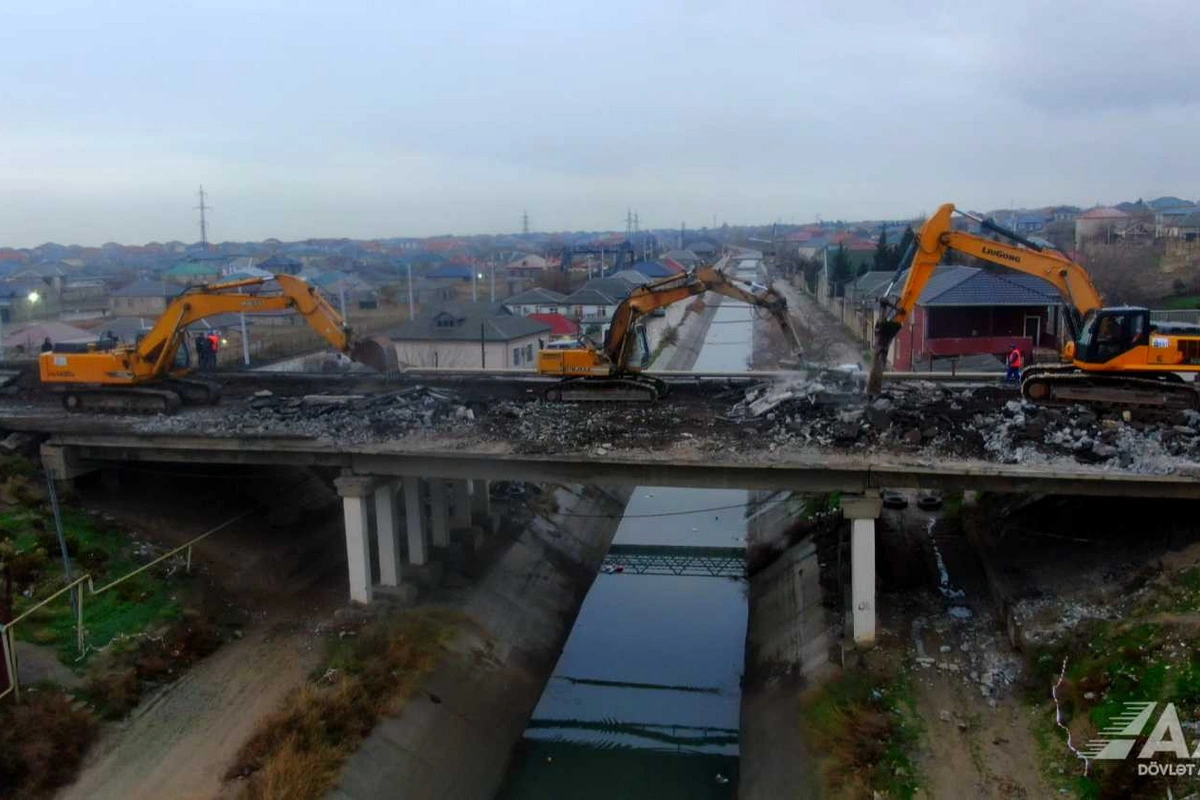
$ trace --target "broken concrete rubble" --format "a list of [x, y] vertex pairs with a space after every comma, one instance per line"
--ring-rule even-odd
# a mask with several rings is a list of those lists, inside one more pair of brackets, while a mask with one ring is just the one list
[[518, 453], [579, 453], [601, 458], [615, 452], [686, 446], [693, 450], [764, 456], [793, 452], [900, 453], [921, 457], [975, 459], [1001, 463], [1038, 465], [1064, 462], [1146, 473], [1194, 473], [1200, 456], [1200, 413], [1192, 411], [1170, 415], [1037, 406], [1018, 399], [1014, 388], [995, 385], [965, 387], [921, 381], [888, 385], [880, 397], [866, 398], [853, 374], [811, 370], [777, 381], [745, 387], [713, 385], [648, 405], [621, 403], [546, 403], [535, 388], [523, 396], [494, 397], [486, 390], [464, 391], [419, 385], [374, 394], [322, 393], [291, 394], [265, 389], [215, 407], [191, 409], [174, 416], [124, 418], [134, 432], [227, 436], [285, 436], [348, 444], [375, 443], [422, 436], [435, 437], [447, 447], [485, 446], [498, 442]]

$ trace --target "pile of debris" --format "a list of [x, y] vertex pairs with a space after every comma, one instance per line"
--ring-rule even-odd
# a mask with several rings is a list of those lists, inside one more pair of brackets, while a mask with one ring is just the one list
[[716, 415], [666, 403], [642, 405], [587, 403], [506, 402], [491, 406], [479, 426], [480, 432], [509, 440], [517, 453], [568, 453], [601, 457], [616, 449], [653, 449], [699, 436], [720, 438]]
[[1061, 408], [1040, 406], [1017, 399], [1016, 388], [996, 385], [968, 388], [920, 382], [890, 386], [877, 398], [828, 386], [821, 381], [803, 378], [789, 383], [753, 387], [730, 409], [730, 417], [741, 424], [754, 426], [766, 436], [772, 449], [799, 444], [847, 451], [923, 451], [931, 455], [983, 459], [1000, 463], [1031, 464], [1069, 458], [1081, 463], [1145, 473], [1185, 472], [1200, 456], [1200, 411], [1162, 412], [1097, 411], [1081, 406]]
[[[312, 394], [301, 396], [278, 396], [267, 390], [259, 391], [244, 405], [224, 412], [214, 409], [212, 418], [205, 420], [205, 434], [215, 436], [264, 435], [308, 437], [350, 444], [361, 444], [418, 430], [440, 430], [474, 420], [475, 412], [450, 391], [414, 386], [399, 391], [367, 395]], [[197, 418], [192, 415], [156, 417], [141, 423], [140, 430], [150, 433], [184, 433], [197, 427]]]

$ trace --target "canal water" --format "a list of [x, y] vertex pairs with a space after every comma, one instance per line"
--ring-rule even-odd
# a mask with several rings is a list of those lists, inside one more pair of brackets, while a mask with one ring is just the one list
[[[737, 795], [740, 690], [747, 619], [746, 583], [742, 579], [625, 573], [598, 574], [497, 796], [505, 800], [552, 798], [728, 798]], [[703, 490], [640, 486], [633, 492], [613, 544], [692, 546], [744, 546], [750, 494], [743, 490]], [[693, 369], [697, 371], [747, 371], [752, 349], [753, 308], [725, 298], [717, 310]], [[738, 276], [752, 280], [759, 262], [743, 262]]]

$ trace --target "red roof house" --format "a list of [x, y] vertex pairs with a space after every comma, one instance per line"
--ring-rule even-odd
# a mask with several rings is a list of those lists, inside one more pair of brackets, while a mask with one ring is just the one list
[[580, 332], [580, 326], [576, 321], [572, 320], [561, 314], [555, 313], [538, 313], [528, 315], [527, 318], [541, 322], [550, 326], [551, 330], [551, 335], [578, 335]]

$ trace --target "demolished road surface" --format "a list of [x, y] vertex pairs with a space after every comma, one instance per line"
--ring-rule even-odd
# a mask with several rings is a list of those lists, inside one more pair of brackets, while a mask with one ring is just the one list
[[1200, 413], [1100, 412], [1079, 406], [1063, 408], [1039, 407], [1023, 401], [1010, 387], [937, 384], [921, 381], [890, 384], [879, 397], [869, 398], [862, 392], [861, 373], [825, 369], [799, 372], [783, 380], [746, 387], [718, 384], [688, 387], [653, 405], [543, 402], [535, 390], [495, 392], [415, 385], [384, 391], [351, 394], [332, 386], [325, 392], [294, 394], [265, 390], [212, 407], [190, 409], [173, 416], [49, 415], [44, 408], [0, 404], [0, 429], [196, 435], [211, 437], [283, 437], [312, 439], [332, 446], [421, 441], [424, 449], [440, 445], [452, 451], [496, 445], [514, 453], [606, 455], [617, 452], [656, 451], [675, 446], [764, 461], [796, 454], [899, 454], [923, 458], [957, 458], [1005, 464], [1049, 465], [1063, 463], [1149, 474], [1190, 473], [1200, 456]]

